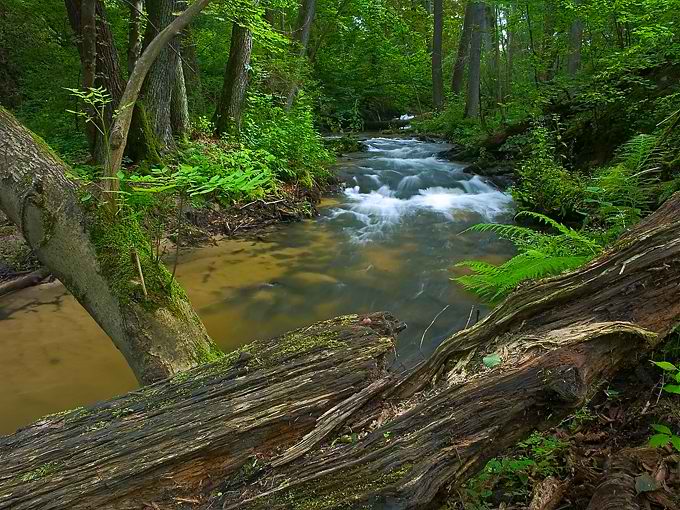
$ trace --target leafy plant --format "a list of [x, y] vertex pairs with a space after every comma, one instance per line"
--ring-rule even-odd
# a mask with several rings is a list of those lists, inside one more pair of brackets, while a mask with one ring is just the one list
[[464, 267], [472, 270], [473, 274], [456, 277], [454, 280], [489, 303], [497, 303], [524, 281], [556, 274], [578, 267], [598, 254], [602, 249], [602, 245], [585, 232], [580, 232], [566, 226], [542, 214], [528, 211], [518, 213], [517, 218], [525, 217], [540, 221], [552, 229], [554, 233], [545, 233], [523, 226], [499, 224], [478, 224], [464, 231], [491, 232], [514, 243], [519, 254], [502, 264], [496, 265], [480, 261], [468, 260], [460, 262], [455, 267]]
[[518, 169], [519, 183], [511, 189], [512, 196], [521, 208], [536, 211], [543, 214], [565, 218], [574, 217], [580, 211], [585, 197], [583, 187], [579, 178], [568, 172], [557, 159], [557, 154], [555, 144], [560, 140], [546, 127], [539, 125], [532, 130], [529, 139], [529, 157], [522, 162]]

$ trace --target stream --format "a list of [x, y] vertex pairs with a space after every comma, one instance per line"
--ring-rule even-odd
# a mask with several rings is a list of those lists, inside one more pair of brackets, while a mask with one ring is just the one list
[[[428, 356], [445, 337], [486, 313], [487, 309], [450, 279], [454, 263], [471, 258], [500, 263], [513, 254], [512, 246], [487, 233], [459, 233], [477, 222], [506, 222], [512, 218], [512, 199], [481, 178], [464, 173], [462, 165], [441, 160], [435, 155], [449, 146], [401, 138], [370, 138], [367, 151], [351, 154], [338, 160], [337, 171], [348, 184], [344, 193], [321, 202], [319, 218], [282, 227], [264, 237], [264, 241], [226, 240], [215, 246], [191, 251], [183, 256], [177, 274], [212, 337], [226, 351], [255, 339], [273, 336], [315, 321], [342, 314], [388, 310], [409, 325], [398, 339], [396, 365], [407, 368]], [[134, 389], [137, 381], [110, 340], [59, 282], [28, 289], [0, 299], [0, 370], [4, 387], [0, 397], [0, 434], [8, 434], [46, 414], [85, 405]]]

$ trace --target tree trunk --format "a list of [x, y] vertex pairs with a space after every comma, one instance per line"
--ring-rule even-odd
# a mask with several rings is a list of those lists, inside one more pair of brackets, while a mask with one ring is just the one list
[[242, 113], [249, 79], [248, 73], [252, 50], [252, 34], [249, 29], [234, 23], [232, 29], [229, 58], [225, 69], [223, 86], [221, 96], [214, 115], [213, 122], [215, 126], [215, 135], [220, 136], [226, 133], [231, 134], [236, 134], [240, 131]]
[[[386, 314], [343, 317], [303, 328], [273, 340], [253, 343], [219, 361], [106, 403], [44, 419], [0, 441], [4, 461], [0, 466], [0, 508], [30, 509], [132, 508], [142, 502], [159, 509], [185, 501], [193, 508], [291, 509], [426, 508], [460, 486], [489, 460], [536, 429], [554, 425], [585, 403], [617, 370], [640, 361], [674, 329], [680, 316], [680, 194], [676, 194], [668, 203], [622, 238], [615, 248], [577, 271], [521, 287], [475, 327], [459, 332], [443, 342], [430, 359], [406, 374], [385, 368], [385, 356], [392, 350], [392, 337], [402, 326]], [[501, 363], [487, 369], [483, 357], [497, 353]]]
[[452, 80], [452, 92], [458, 94], [462, 92], [463, 88], [466, 63], [468, 58], [469, 52], [471, 32], [474, 21], [474, 16], [475, 10], [473, 2], [467, 2], [465, 10], [463, 29], [460, 38], [456, 60], [454, 64]]
[[433, 38], [432, 61], [433, 100], [434, 107], [438, 110], [442, 109], [444, 102], [443, 84], [442, 63], [442, 48], [443, 26], [443, 0], [434, 0], [434, 23]]
[[[307, 48], [311, 34], [312, 24], [315, 16], [316, 4], [316, 0], [301, 0], [298, 17], [297, 27], [294, 35], [294, 39], [298, 45], [297, 54], [301, 66], [303, 60], [307, 53]], [[298, 84], [295, 79], [288, 94], [286, 105], [288, 110], [291, 108], [298, 91]]]
[[581, 54], [583, 31], [583, 22], [579, 19], [575, 19], [570, 26], [569, 39], [569, 53], [567, 61], [567, 74], [570, 76], [575, 76], [581, 65]]
[[[101, 0], [65, 0], [69, 21], [75, 36], [83, 70], [83, 87], [103, 87], [111, 97], [111, 102], [105, 111], [105, 125], [99, 125], [99, 130], [91, 123], [85, 127], [91, 154], [94, 160], [100, 163], [104, 162], [106, 155], [106, 143], [99, 131], [105, 132], [109, 130], [112, 123], [114, 111], [122, 95], [125, 85], [121, 75], [118, 56], [110, 26], [107, 19], [105, 10]], [[92, 19], [96, 19], [95, 48], [92, 47]], [[81, 7], [86, 7], [87, 11], [83, 12]], [[92, 70], [93, 58], [95, 63]], [[85, 34], [82, 29], [88, 30]]]
[[[21, 230], [27, 242], [42, 263], [63, 283], [110, 337], [124, 356], [140, 383], [152, 383], [220, 355], [182, 290], [162, 265], [155, 261], [151, 248], [134, 222], [112, 221], [104, 211], [86, 212], [81, 206], [79, 191], [74, 181], [68, 179], [66, 166], [33, 134], [21, 126], [7, 111], [0, 109], [0, 192], [0, 208]], [[149, 291], [148, 297], [142, 293], [138, 282], [141, 278], [132, 257], [139, 257], [146, 286]]]
[[[120, 102], [119, 114], [116, 118], [111, 130], [109, 141], [109, 158], [105, 166], [105, 191], [109, 210], [115, 211], [117, 202], [117, 192], [119, 188], [119, 182], [117, 176], [128, 141], [128, 136], [135, 112], [141, 111], [136, 106], [138, 97], [148, 72], [163, 48], [179, 33], [184, 29], [197, 14], [209, 4], [211, 0], [195, 0], [187, 9], [178, 16], [150, 42], [138, 60], [133, 71], [130, 76]], [[142, 120], [146, 121], [146, 115], [141, 115]]]
[[[113, 117], [114, 110], [119, 106], [126, 85], [123, 79], [118, 54], [102, 1], [96, 1], [96, 10], [97, 41], [96, 58], [96, 77], [94, 83], [96, 87], [104, 87], [111, 97], [111, 103], [106, 109], [106, 129], [101, 130], [105, 132], [112, 129]], [[127, 154], [134, 161], [139, 161], [144, 159], [155, 162], [160, 160], [155, 138], [150, 130], [146, 129], [148, 122], [136, 121], [131, 130], [131, 137], [134, 142]], [[83, 63], [83, 54], [81, 28], [81, 3], [77, 0], [65, 0], [69, 21], [76, 37], [81, 58]], [[93, 158], [96, 162], [105, 163], [108, 151], [106, 147], [107, 142], [103, 138], [98, 130], [88, 128], [87, 134], [90, 145], [94, 148], [91, 152]], [[134, 115], [136, 119], [146, 118], [145, 113], [136, 106], [134, 110]]]
[[128, 75], [132, 73], [137, 60], [141, 54], [142, 44], [142, 20], [144, 5], [144, 0], [130, 0], [128, 4], [130, 12], [129, 19], [128, 46], [127, 57]]
[[465, 116], [469, 118], [479, 118], [481, 106], [480, 101], [481, 69], [481, 52], [483, 36], [482, 31], [485, 24], [486, 7], [484, 3], [480, 2], [473, 2], [473, 13], [472, 20], [469, 67], [466, 105]]
[[[177, 60], [175, 36], [172, 41], [163, 47], [148, 73], [145, 85], [144, 100], [151, 124], [163, 152], [168, 152], [175, 148], [172, 125], [171, 106], [175, 89], [175, 83], [178, 78], [177, 73]], [[177, 0], [146, 0], [148, 17], [145, 39], [145, 46], [165, 28], [170, 24], [175, 17], [175, 13]]]

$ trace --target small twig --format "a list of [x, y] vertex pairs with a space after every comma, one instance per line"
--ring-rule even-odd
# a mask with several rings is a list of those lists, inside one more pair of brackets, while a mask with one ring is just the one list
[[425, 330], [421, 338], [420, 344], [420, 348], [422, 348], [425, 336], [426, 335], [428, 331], [435, 322], [440, 315], [447, 309], [448, 309], [450, 305], [446, 305], [434, 318], [432, 321]]
[[140, 260], [138, 254], [136, 250], [133, 250], [133, 255], [135, 260], [143, 291], [145, 298], [148, 298], [148, 295], [146, 287], [142, 269]]
[[474, 309], [474, 304], [471, 308], [470, 313], [468, 318], [464, 329], [466, 329], [468, 328], [471, 321], [472, 316]]

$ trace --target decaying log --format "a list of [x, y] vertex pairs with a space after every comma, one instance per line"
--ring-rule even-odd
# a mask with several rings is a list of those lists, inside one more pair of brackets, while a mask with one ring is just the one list
[[0, 284], [0, 296], [2, 296], [19, 290], [39, 284], [50, 275], [50, 271], [44, 267], [26, 274], [24, 274], [4, 283]]
[[[247, 346], [224, 362], [198, 368], [108, 403], [41, 421], [0, 441], [0, 508], [141, 508], [145, 502], [160, 508], [324, 509], [329, 508], [428, 508], [480, 469], [486, 461], [537, 429], [553, 425], [582, 404], [619, 369], [641, 361], [674, 328], [680, 316], [680, 194], [622, 238], [614, 248], [580, 270], [520, 288], [478, 325], [447, 338], [430, 359], [404, 375], [381, 368], [398, 323], [386, 316], [341, 318], [291, 333], [292, 337]], [[292, 338], [306, 346], [302, 353], [289, 347]], [[501, 362], [484, 364], [483, 357], [496, 353]]]

